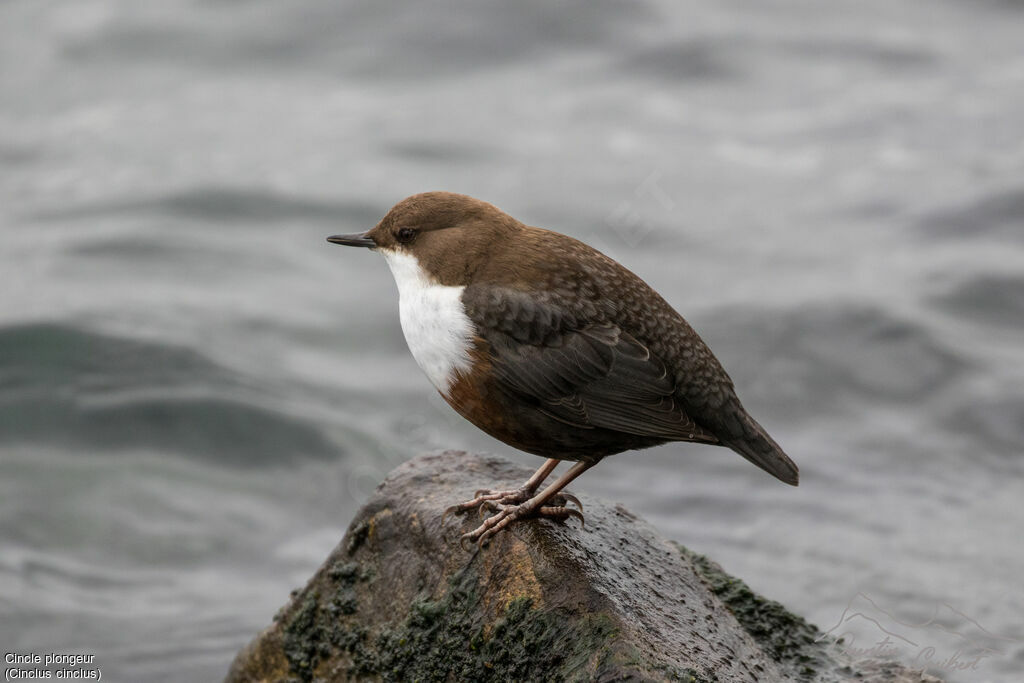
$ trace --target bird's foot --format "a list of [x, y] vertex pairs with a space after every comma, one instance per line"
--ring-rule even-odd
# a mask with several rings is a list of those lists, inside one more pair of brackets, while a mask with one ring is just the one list
[[[577, 517], [583, 525], [584, 519], [580, 502], [571, 494], [562, 493], [546, 501], [556, 505], [531, 505], [532, 499], [520, 504], [503, 504], [486, 501], [480, 504], [488, 509], [497, 509], [496, 513], [487, 519], [478, 527], [460, 537], [460, 544], [465, 548], [466, 543], [475, 543], [481, 546], [503, 529], [519, 520], [531, 517], [544, 517], [563, 521], [571, 517]], [[576, 503], [580, 510], [570, 508], [565, 505], [570, 500]]]
[[530, 498], [533, 492], [525, 486], [514, 490], [493, 491], [484, 489], [476, 491], [473, 499], [450, 507], [446, 509], [445, 515], [464, 512], [483, 507], [488, 504], [505, 505], [514, 505], [524, 502]]
[[[448, 507], [444, 512], [442, 519], [442, 525], [449, 514], [466, 512], [477, 508], [481, 516], [488, 510], [501, 510], [506, 507], [520, 504], [529, 500], [533, 494], [533, 490], [525, 486], [514, 490], [493, 491], [484, 489], [476, 491], [473, 499], [465, 502]], [[567, 492], [561, 492], [550, 499], [550, 507], [559, 508], [564, 507], [569, 503], [574, 504], [581, 513], [583, 506], [577, 497]]]

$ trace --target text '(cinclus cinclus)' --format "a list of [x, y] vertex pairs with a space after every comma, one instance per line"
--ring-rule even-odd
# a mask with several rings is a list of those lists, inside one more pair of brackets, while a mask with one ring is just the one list
[[[390, 267], [399, 290], [401, 325], [410, 351], [432, 384], [455, 410], [486, 433], [518, 449], [548, 458], [535, 474], [518, 490], [478, 492], [473, 500], [451, 507], [449, 511], [466, 511], [484, 506], [497, 511], [462, 540], [481, 543], [518, 519], [536, 515], [561, 519], [582, 514], [565, 506], [578, 500], [561, 489], [606, 456], [674, 441], [684, 441], [727, 446], [788, 485], [798, 484], [798, 468], [741, 404], [729, 375], [692, 327], [649, 285], [617, 262], [571, 237], [523, 224], [492, 205], [465, 195], [431, 191], [399, 201], [371, 231], [327, 238], [331, 243], [379, 250]], [[540, 488], [562, 459], [577, 462], [546, 488]]]

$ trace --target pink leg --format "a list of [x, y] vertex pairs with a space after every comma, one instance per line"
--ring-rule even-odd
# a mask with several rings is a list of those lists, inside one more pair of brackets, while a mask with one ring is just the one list
[[596, 463], [577, 462], [558, 479], [533, 497], [519, 504], [499, 504], [497, 513], [487, 519], [476, 529], [462, 536], [461, 542], [475, 542], [480, 545], [517, 520], [532, 516], [541, 516], [564, 519], [574, 515], [583, 521], [583, 516], [579, 511], [569, 509], [563, 506], [545, 506], [545, 503], [557, 495], [567, 496], [560, 493], [565, 486]]
[[523, 486], [516, 490], [493, 491], [481, 490], [476, 492], [474, 499], [448, 508], [445, 514], [463, 512], [483, 506], [490, 503], [497, 503], [501, 505], [508, 505], [520, 503], [530, 498], [543, 482], [557, 466], [561, 461], [553, 458], [545, 461]]

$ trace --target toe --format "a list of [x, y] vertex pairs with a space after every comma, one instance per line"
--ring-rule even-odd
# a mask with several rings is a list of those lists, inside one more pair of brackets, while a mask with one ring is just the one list
[[563, 521], [571, 517], [579, 519], [582, 525], [585, 525], [585, 520], [583, 514], [578, 510], [562, 506], [552, 507], [544, 506], [537, 511], [537, 515], [540, 516]]
[[576, 505], [579, 511], [582, 513], [583, 507], [579, 499], [574, 495], [564, 491], [559, 494], [567, 501], [575, 505]]

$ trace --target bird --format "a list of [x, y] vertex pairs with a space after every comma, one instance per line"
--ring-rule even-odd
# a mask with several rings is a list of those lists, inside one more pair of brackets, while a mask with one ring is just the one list
[[[489, 203], [461, 194], [433, 190], [401, 199], [370, 231], [327, 237], [329, 243], [372, 250], [384, 256], [397, 284], [401, 327], [410, 352], [432, 385], [455, 411], [484, 432], [517, 449], [546, 458], [536, 472], [518, 489], [478, 491], [470, 500], [449, 507], [444, 513], [491, 512], [476, 529], [461, 535], [461, 542], [481, 545], [517, 521], [535, 517], [583, 520], [579, 500], [563, 488], [609, 455], [671, 442], [690, 442], [725, 446], [788, 485], [798, 486], [798, 467], [741, 404], [730, 376], [696, 331], [666, 300], [638, 276], [605, 254], [565, 234], [526, 225]], [[574, 462], [568, 470], [544, 487], [561, 461]]]

